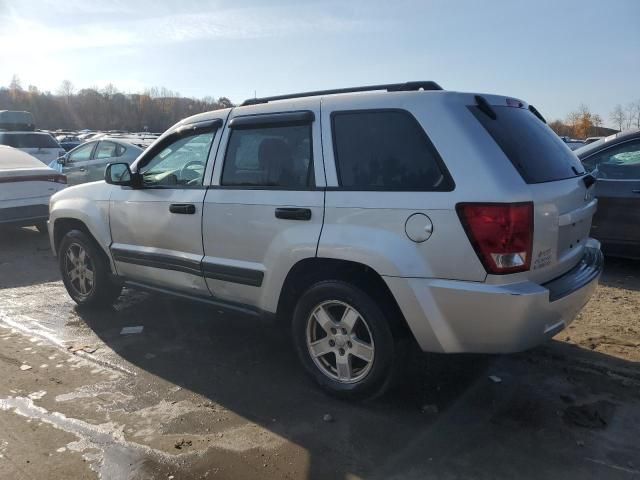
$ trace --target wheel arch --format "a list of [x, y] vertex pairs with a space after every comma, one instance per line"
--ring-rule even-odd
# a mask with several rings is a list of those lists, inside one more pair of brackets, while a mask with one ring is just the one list
[[55, 253], [57, 255], [60, 244], [63, 238], [69, 231], [78, 230], [84, 233], [92, 239], [99, 248], [99, 250], [104, 256], [104, 257], [113, 272], [113, 267], [109, 253], [88, 227], [85, 222], [79, 219], [70, 217], [62, 217], [54, 220], [53, 229], [52, 245]]
[[320, 257], [313, 257], [300, 260], [290, 269], [284, 281], [278, 301], [276, 315], [279, 321], [291, 322], [295, 306], [298, 299], [309, 287], [318, 282], [326, 280], [340, 280], [351, 283], [373, 297], [378, 303], [390, 320], [391, 327], [394, 334], [404, 336], [410, 334], [410, 329], [393, 295], [380, 274], [374, 269], [362, 263], [340, 259]]

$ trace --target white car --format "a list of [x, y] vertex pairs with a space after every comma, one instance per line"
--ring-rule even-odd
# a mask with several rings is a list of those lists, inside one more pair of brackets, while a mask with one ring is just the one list
[[66, 153], [54, 137], [48, 133], [28, 131], [29, 132], [0, 131], [0, 145], [6, 145], [23, 151], [35, 157], [46, 165]]
[[66, 186], [66, 177], [43, 164], [37, 159], [21, 151], [8, 146], [0, 145], [0, 225], [29, 226], [35, 226], [42, 232], [46, 232], [46, 223], [49, 213], [49, 200], [52, 195]]

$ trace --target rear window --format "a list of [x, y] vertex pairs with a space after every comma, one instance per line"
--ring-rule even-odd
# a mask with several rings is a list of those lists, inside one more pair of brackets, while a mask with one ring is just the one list
[[44, 133], [40, 134], [34, 133], [30, 134], [3, 133], [5, 134], [0, 135], [0, 143], [16, 148], [60, 148], [55, 139], [48, 134]]
[[585, 173], [581, 163], [562, 140], [545, 124], [527, 109], [503, 106], [492, 106], [498, 118], [492, 119], [475, 106], [468, 106], [470, 110], [492, 137], [518, 171], [526, 183], [530, 184], [554, 181], [579, 176]]
[[413, 191], [449, 191], [453, 189], [453, 183], [438, 154], [422, 128], [409, 112], [398, 110], [383, 110], [367, 111], [336, 112], [332, 115], [334, 146], [340, 185], [345, 189], [356, 190]]

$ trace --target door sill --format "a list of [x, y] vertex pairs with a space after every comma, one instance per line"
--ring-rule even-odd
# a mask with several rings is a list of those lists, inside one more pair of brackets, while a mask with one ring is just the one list
[[214, 297], [207, 297], [198, 295], [194, 295], [187, 293], [167, 288], [141, 282], [126, 279], [120, 277], [120, 279], [126, 287], [156, 293], [166, 294], [175, 297], [207, 304], [211, 305], [226, 311], [255, 317], [268, 318], [273, 317], [274, 314], [251, 306], [222, 300]]

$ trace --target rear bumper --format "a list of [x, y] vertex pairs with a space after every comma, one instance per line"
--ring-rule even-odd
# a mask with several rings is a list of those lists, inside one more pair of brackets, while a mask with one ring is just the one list
[[593, 294], [603, 267], [603, 257], [597, 241], [591, 240], [580, 263], [561, 276], [542, 285], [530, 282], [502, 285], [446, 280], [385, 277], [386, 282], [394, 295], [418, 343], [424, 351], [452, 353], [508, 353], [520, 351], [536, 346], [568, 326]]
[[49, 208], [48, 204], [40, 204], [19, 206], [4, 208], [0, 208], [0, 225], [27, 226], [33, 225], [47, 220], [49, 215]]

